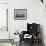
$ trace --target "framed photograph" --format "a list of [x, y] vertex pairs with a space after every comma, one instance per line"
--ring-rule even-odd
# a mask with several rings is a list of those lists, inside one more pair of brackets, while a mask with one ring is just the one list
[[27, 18], [27, 9], [14, 9], [14, 20], [26, 20]]

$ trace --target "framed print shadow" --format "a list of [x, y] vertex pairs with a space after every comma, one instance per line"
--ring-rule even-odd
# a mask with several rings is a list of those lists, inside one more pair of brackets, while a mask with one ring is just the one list
[[14, 9], [14, 20], [26, 20], [27, 18], [27, 9]]

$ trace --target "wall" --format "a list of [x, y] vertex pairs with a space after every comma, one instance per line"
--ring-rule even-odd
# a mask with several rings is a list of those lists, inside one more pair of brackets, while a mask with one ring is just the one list
[[8, 3], [8, 0], [0, 0], [0, 3]]
[[[14, 32], [16, 32], [18, 29], [19, 32], [27, 30], [27, 23], [39, 23], [43, 26], [42, 27], [44, 38], [45, 43], [46, 43], [46, 39], [45, 35], [46, 31], [46, 22], [45, 9], [45, 3], [43, 5], [40, 0], [10, 0], [9, 3], [9, 10], [10, 8], [9, 12], [10, 11], [9, 24], [9, 29], [11, 33], [9, 34], [11, 34], [11, 38], [13, 38]], [[14, 20], [14, 9], [27, 9], [27, 20]], [[45, 0], [43, 1], [45, 2]]]
[[[8, 2], [9, 5], [8, 6], [9, 12], [8, 17], [9, 21], [7, 22], [9, 22], [8, 26], [9, 26], [8, 30], [10, 31], [10, 37], [13, 38], [14, 38], [13, 35], [15, 34], [12, 34], [18, 30], [20, 32], [23, 30], [27, 30], [26, 26], [27, 28], [27, 23], [40, 23], [42, 25], [44, 38], [45, 43], [46, 45], [46, 36], [45, 38], [46, 30], [46, 22], [45, 9], [45, 4], [42, 4], [40, 0], [8, 0], [9, 4]], [[14, 9], [27, 9], [27, 20], [14, 20]], [[2, 2], [4, 0], [1, 1]], [[6, 1], [6, 2], [7, 2], [8, 1]], [[44, 2], [45, 2], [45, 1], [44, 0]], [[4, 1], [4, 2], [5, 2], [5, 1]]]
[[[10, 27], [10, 31], [14, 32], [14, 31], [18, 30], [20, 31], [25, 30], [27, 29], [26, 25], [27, 27], [27, 23], [31, 23], [36, 22], [37, 23], [41, 23], [42, 26], [43, 24], [43, 22], [45, 18], [44, 12], [42, 11], [44, 11], [44, 7], [42, 3], [41, 4], [40, 0], [39, 1], [37, 0], [18, 0], [20, 1], [16, 0], [10, 0], [12, 1], [8, 4], [10, 4], [9, 7], [10, 10], [8, 11], [12, 11], [10, 13], [10, 21], [9, 19]], [[14, 9], [27, 9], [27, 20], [14, 20]], [[42, 20], [43, 20], [43, 21], [42, 22]], [[15, 25], [15, 26], [14, 27], [14, 25]], [[12, 31], [12, 30], [13, 30], [13, 31]]]

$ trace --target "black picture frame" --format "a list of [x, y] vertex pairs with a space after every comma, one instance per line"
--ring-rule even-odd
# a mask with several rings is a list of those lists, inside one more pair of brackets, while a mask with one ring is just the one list
[[14, 9], [14, 20], [26, 20], [27, 18], [27, 9]]

